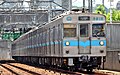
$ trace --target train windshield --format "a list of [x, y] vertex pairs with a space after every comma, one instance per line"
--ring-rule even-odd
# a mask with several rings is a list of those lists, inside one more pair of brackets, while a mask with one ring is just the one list
[[95, 37], [105, 37], [104, 28], [104, 24], [93, 24], [92, 27], [92, 36]]
[[76, 25], [74, 24], [64, 24], [64, 37], [76, 37]]

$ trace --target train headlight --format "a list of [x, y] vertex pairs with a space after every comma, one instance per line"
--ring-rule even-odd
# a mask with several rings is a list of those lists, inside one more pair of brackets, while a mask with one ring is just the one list
[[68, 46], [70, 45], [70, 42], [66, 42], [65, 45]]
[[100, 45], [103, 46], [104, 44], [104, 42], [102, 41], [100, 41]]

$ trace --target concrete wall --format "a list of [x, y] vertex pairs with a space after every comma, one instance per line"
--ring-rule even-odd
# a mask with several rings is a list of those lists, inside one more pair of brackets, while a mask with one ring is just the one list
[[115, 70], [120, 71], [120, 62], [118, 57], [118, 53], [120, 53], [120, 51], [107, 51], [107, 55], [105, 65], [105, 69]]
[[0, 40], [0, 60], [11, 60], [12, 59], [11, 56], [11, 51], [10, 46], [11, 48], [10, 43], [10, 41], [4, 40]]

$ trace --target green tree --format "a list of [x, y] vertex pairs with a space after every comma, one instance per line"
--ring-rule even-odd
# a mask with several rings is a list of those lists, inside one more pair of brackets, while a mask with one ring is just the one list
[[107, 13], [106, 16], [106, 20], [109, 21], [110, 21], [110, 13]]
[[104, 14], [106, 14], [105, 7], [103, 5], [99, 5], [96, 9], [95, 12], [98, 13], [106, 15]]
[[[112, 21], [116, 22], [114, 21], [120, 21], [120, 11], [115, 9], [112, 9]], [[110, 21], [110, 13], [107, 13], [106, 17], [107, 21]]]
[[[96, 9], [95, 12], [98, 13], [99, 11], [100, 14], [104, 14], [106, 16], [106, 20], [109, 21], [110, 21], [110, 13], [106, 13], [105, 8], [103, 5], [99, 5]], [[112, 21], [120, 21], [120, 10], [112, 9]]]
[[112, 20], [115, 21], [117, 20], [117, 17], [116, 17], [118, 14], [117, 15], [118, 11], [114, 9], [112, 9]]

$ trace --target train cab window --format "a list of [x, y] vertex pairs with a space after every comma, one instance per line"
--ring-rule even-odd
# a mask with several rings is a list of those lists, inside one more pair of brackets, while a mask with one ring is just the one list
[[76, 37], [76, 25], [72, 24], [64, 24], [64, 37]]
[[83, 24], [81, 25], [80, 26], [80, 37], [88, 37], [88, 24]]
[[104, 25], [102, 24], [93, 24], [92, 27], [92, 36], [95, 37], [105, 37], [104, 29]]

